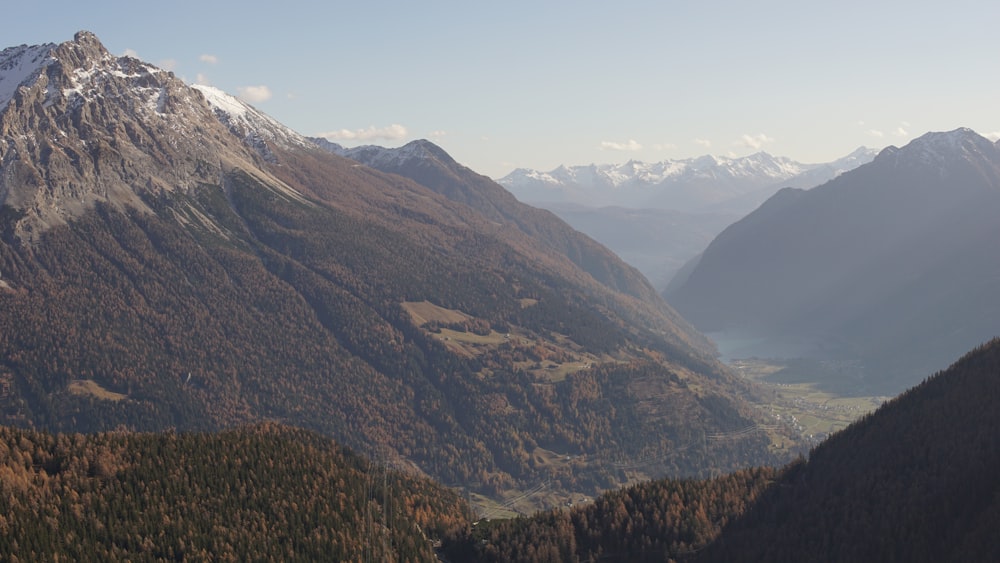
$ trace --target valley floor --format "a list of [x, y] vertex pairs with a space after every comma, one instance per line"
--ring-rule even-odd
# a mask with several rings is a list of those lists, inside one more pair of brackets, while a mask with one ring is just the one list
[[757, 405], [766, 412], [779, 424], [791, 424], [810, 444], [817, 444], [833, 433], [844, 428], [865, 414], [872, 412], [892, 397], [880, 396], [855, 395], [845, 388], [843, 392], [838, 390], [839, 386], [823, 385], [824, 377], [832, 367], [815, 361], [747, 358], [749, 359], [729, 359], [728, 365], [743, 376], [756, 382], [769, 391], [768, 400]]

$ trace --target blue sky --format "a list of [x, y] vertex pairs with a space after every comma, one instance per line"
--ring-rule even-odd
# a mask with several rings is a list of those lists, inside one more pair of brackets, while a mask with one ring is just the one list
[[740, 156], [761, 150], [807, 162], [830, 161], [862, 146], [900, 145], [927, 131], [970, 127], [995, 139], [1000, 127], [998, 104], [1000, 3], [963, 1], [941, 2], [665, 1], [574, 2], [372, 1], [169, 2], [48, 0], [41, 9], [34, 3], [18, 2], [2, 9], [3, 46], [67, 41], [80, 29], [92, 30], [114, 54], [130, 53], [168, 69], [190, 82], [208, 83], [240, 96], [304, 135], [323, 135], [342, 144], [398, 145], [417, 138], [431, 138], [464, 164], [497, 178], [520, 166], [548, 170], [560, 165], [663, 160], [709, 154]]

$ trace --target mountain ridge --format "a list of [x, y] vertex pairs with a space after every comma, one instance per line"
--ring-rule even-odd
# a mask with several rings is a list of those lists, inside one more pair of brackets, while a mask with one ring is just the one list
[[[1000, 328], [991, 321], [991, 280], [995, 279], [992, 237], [997, 234], [990, 215], [1000, 208], [1000, 148], [967, 128], [949, 132], [929, 133], [900, 148], [887, 147], [871, 162], [811, 190], [780, 192], [756, 211], [725, 230], [711, 243], [685, 283], [666, 296], [670, 302], [703, 331], [734, 331], [747, 337], [770, 340], [781, 353], [868, 358], [869, 371], [891, 372], [899, 376], [942, 369], [948, 358], [994, 335]], [[937, 335], [933, 327], [942, 325], [947, 328]], [[903, 380], [890, 386], [898, 392]]]
[[321, 146], [333, 152], [382, 171], [407, 177], [452, 200], [467, 204], [485, 215], [489, 219], [513, 226], [529, 235], [542, 235], [556, 250], [569, 256], [571, 260], [604, 284], [634, 296], [650, 300], [655, 290], [632, 269], [588, 237], [576, 232], [550, 212], [521, 203], [508, 191], [490, 179], [459, 164], [440, 147], [427, 140], [416, 140], [398, 148], [386, 148], [369, 145], [348, 149], [314, 138]]
[[860, 147], [851, 153], [830, 163], [804, 164], [785, 157], [776, 157], [762, 151], [744, 157], [706, 156], [649, 163], [631, 160], [623, 164], [597, 164], [574, 166], [563, 165], [549, 172], [521, 169], [515, 170], [497, 181], [523, 200], [531, 202], [569, 202], [593, 207], [614, 206], [669, 209], [693, 212], [736, 210], [733, 205], [738, 205], [738, 211], [748, 212], [779, 187], [791, 186], [807, 188], [821, 183], [874, 157], [876, 150]]

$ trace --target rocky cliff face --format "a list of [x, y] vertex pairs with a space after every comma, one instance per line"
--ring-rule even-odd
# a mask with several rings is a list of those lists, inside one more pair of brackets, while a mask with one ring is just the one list
[[142, 197], [164, 191], [186, 190], [201, 183], [217, 183], [225, 170], [250, 167], [256, 156], [241, 144], [212, 116], [212, 111], [202, 95], [169, 72], [131, 57], [117, 57], [108, 52], [91, 32], [79, 32], [72, 41], [46, 47], [44, 55], [25, 49], [7, 49], [2, 56], [8, 67], [19, 67], [27, 77], [18, 84], [0, 114], [0, 204], [23, 210], [27, 215], [17, 224], [16, 235], [29, 240], [50, 225], [59, 224], [102, 200], [120, 208], [147, 209]]

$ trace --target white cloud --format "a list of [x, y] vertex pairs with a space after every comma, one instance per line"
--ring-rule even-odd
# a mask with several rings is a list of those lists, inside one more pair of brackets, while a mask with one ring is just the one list
[[678, 145], [671, 143], [664, 143], [660, 144], [654, 144], [652, 148], [657, 151], [664, 151], [676, 149]]
[[218, 58], [216, 55], [208, 54], [202, 54], [199, 58], [200, 61], [210, 64], [218, 64]]
[[248, 102], [255, 103], [264, 102], [272, 97], [272, 93], [266, 85], [260, 85], [256, 86], [246, 86], [237, 88], [239, 97]]
[[882, 131], [874, 129], [870, 129], [867, 133], [868, 135], [876, 138], [880, 138], [884, 136], [884, 134]]
[[756, 150], [758, 150], [765, 144], [773, 142], [775, 140], [762, 133], [756, 135], [752, 135], [744, 134], [736, 144]]
[[599, 147], [603, 150], [630, 151], [637, 151], [642, 149], [642, 145], [634, 140], [631, 139], [624, 143], [609, 141], [602, 141]]
[[138, 53], [134, 49], [126, 48], [124, 52], [124, 56], [135, 58], [139, 58], [139, 57]]
[[434, 139], [439, 139], [445, 137], [447, 134], [447, 132], [443, 130], [436, 130], [429, 133], [428, 132], [428, 137]]
[[357, 141], [388, 140], [400, 140], [405, 138], [409, 134], [405, 126], [398, 124], [394, 124], [384, 127], [377, 127], [373, 126], [363, 129], [352, 130], [344, 129], [321, 133], [318, 135], [332, 141], [334, 140]]
[[902, 137], [908, 136], [909, 133], [901, 126], [901, 127], [896, 128], [895, 135]]
[[706, 148], [710, 148], [712, 144], [710, 140], [696, 138], [695, 140], [694, 138], [694, 143], [701, 146]]
[[157, 65], [161, 69], [169, 71], [173, 71], [177, 66], [177, 61], [174, 59], [165, 59], [160, 61]]
[[196, 84], [206, 85], [210, 85], [210, 81], [207, 75], [206, 75], [202, 73], [198, 73], [196, 76]]
[[992, 132], [984, 134], [985, 137], [995, 142], [999, 140], [1000, 140], [1000, 131], [996, 131], [998, 132]]

